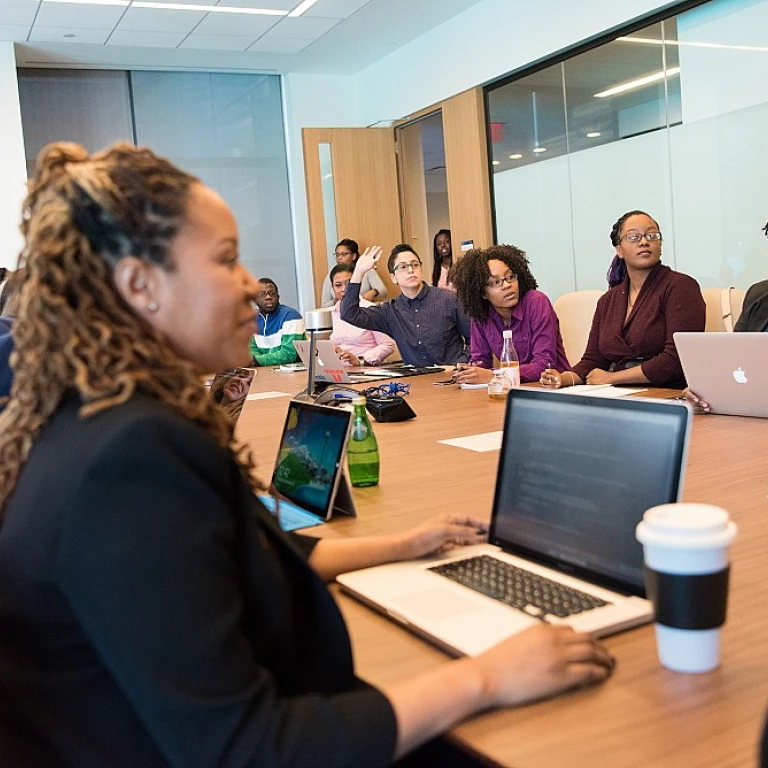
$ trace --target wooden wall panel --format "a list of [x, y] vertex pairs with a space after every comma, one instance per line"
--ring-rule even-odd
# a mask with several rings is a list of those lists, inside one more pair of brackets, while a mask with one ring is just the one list
[[478, 88], [460, 94], [442, 103], [443, 123], [450, 218], [454, 256], [458, 255], [460, 243], [466, 240], [473, 240], [476, 247], [484, 248], [493, 245], [493, 239], [487, 145], [482, 89]]
[[326, 244], [318, 150], [317, 143], [326, 142], [331, 143], [332, 151], [337, 229], [339, 239], [348, 237], [358, 241], [361, 251], [368, 245], [379, 244], [386, 254], [378, 271], [393, 297], [398, 291], [389, 279], [385, 264], [389, 250], [402, 240], [402, 234], [394, 134], [393, 129], [347, 128], [306, 128], [302, 130], [311, 240], [313, 275], [317, 302], [319, 303], [322, 283], [328, 270], [328, 256]]

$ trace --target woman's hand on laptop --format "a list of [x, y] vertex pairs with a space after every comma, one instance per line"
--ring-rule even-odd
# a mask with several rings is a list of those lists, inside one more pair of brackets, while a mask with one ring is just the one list
[[488, 533], [488, 523], [468, 516], [448, 514], [431, 518], [420, 525], [403, 532], [397, 555], [394, 559], [411, 559], [432, 554], [439, 554], [460, 546], [486, 543]]
[[687, 388], [683, 392], [683, 398], [691, 404], [696, 414], [709, 414], [711, 409], [708, 403], [700, 398], [693, 392]]
[[586, 634], [576, 632], [569, 627], [541, 624], [514, 635], [483, 654], [466, 662], [478, 665], [483, 687], [490, 697], [488, 706], [515, 706], [550, 697], [570, 689], [603, 681], [611, 675], [616, 662], [603, 646]]

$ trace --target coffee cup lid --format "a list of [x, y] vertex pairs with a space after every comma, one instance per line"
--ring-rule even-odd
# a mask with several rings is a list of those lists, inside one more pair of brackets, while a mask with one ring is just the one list
[[682, 503], [660, 505], [647, 510], [636, 530], [637, 539], [643, 544], [665, 547], [696, 548], [719, 546], [724, 547], [732, 542], [736, 534], [736, 525], [730, 520], [727, 512], [721, 508], [710, 504]]

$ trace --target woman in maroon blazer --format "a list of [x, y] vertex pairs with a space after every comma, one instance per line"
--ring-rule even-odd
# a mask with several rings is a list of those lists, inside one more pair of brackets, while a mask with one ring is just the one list
[[581, 361], [564, 373], [549, 368], [541, 375], [541, 383], [555, 388], [583, 384], [639, 384], [683, 389], [685, 382], [672, 334], [679, 331], [703, 331], [705, 326], [705, 305], [698, 283], [689, 276], [675, 271], [661, 263], [662, 235], [658, 223], [645, 212], [636, 210], [624, 214], [613, 226], [610, 236], [616, 253], [608, 273], [609, 290], [598, 301], [586, 349]]

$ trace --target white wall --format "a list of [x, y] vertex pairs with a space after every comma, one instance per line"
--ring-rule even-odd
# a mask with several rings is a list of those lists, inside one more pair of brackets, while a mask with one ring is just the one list
[[17, 83], [16, 64], [13, 42], [0, 42], [0, 145], [2, 149], [0, 155], [0, 266], [15, 268], [18, 255], [24, 242], [19, 230], [21, 205], [26, 192], [26, 166]]

